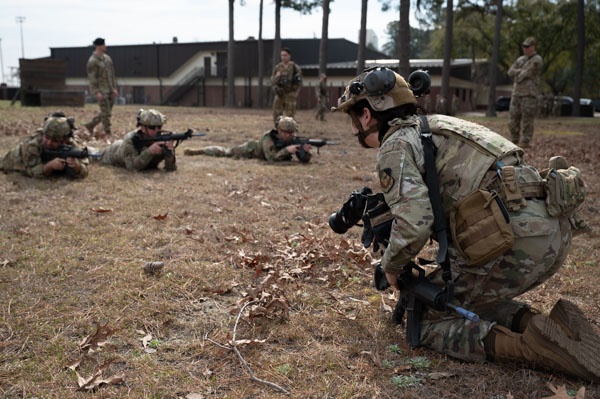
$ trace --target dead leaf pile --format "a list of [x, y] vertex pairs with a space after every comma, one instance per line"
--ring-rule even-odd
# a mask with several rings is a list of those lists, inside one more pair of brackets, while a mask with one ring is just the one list
[[118, 330], [109, 327], [108, 322], [103, 325], [100, 323], [96, 323], [96, 330], [94, 334], [87, 336], [79, 342], [80, 351], [84, 354], [78, 359], [66, 367], [74, 371], [77, 377], [78, 391], [95, 391], [103, 385], [118, 385], [124, 381], [124, 374], [115, 374], [109, 377], [104, 377], [105, 372], [114, 361], [114, 359], [103, 362], [92, 375], [86, 378], [81, 376], [77, 370], [85, 359], [92, 359], [94, 355], [98, 353], [108, 342], [108, 337]]

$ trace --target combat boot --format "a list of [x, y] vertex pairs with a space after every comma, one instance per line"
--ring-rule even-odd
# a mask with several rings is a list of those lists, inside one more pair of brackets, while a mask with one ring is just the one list
[[187, 156], [202, 155], [204, 154], [204, 150], [202, 149], [185, 149], [183, 153], [183, 154]]
[[85, 123], [84, 126], [86, 130], [87, 130], [89, 134], [93, 136], [94, 134], [94, 128], [95, 126], [90, 123]]
[[594, 328], [588, 321], [584, 314], [579, 307], [573, 303], [561, 298], [550, 311], [549, 318], [559, 325], [571, 340], [582, 342], [587, 346], [593, 348], [600, 348], [600, 336], [595, 332]]
[[[495, 361], [522, 361], [536, 368], [545, 368], [571, 375], [593, 382], [600, 381], [600, 348], [596, 339], [588, 339], [579, 341], [571, 338], [574, 334], [572, 330], [568, 332], [564, 331], [558, 323], [543, 315], [533, 316], [523, 334], [515, 333], [504, 327], [495, 326], [486, 338], [486, 350]], [[556, 312], [553, 316], [565, 321], [573, 314], [561, 315]]]

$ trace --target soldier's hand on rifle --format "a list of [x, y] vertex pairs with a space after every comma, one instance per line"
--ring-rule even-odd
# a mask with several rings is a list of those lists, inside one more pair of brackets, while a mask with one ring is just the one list
[[396, 289], [399, 290], [398, 283], [397, 284], [399, 274], [395, 273], [385, 272], [386, 277], [389, 284]]
[[81, 165], [77, 158], [69, 157], [67, 158], [66, 159], [66, 165], [69, 167], [77, 174], [79, 173], [81, 169]]
[[66, 165], [66, 160], [61, 158], [57, 157], [48, 162], [44, 165], [44, 171], [48, 170], [50, 172], [56, 170], [60, 171], [64, 169]]
[[298, 150], [300, 146], [301, 145], [290, 145], [285, 147], [287, 151], [291, 154], [295, 154]]
[[303, 147], [304, 151], [308, 152], [312, 149], [312, 145], [308, 143], [304, 144]]
[[173, 142], [171, 141], [166, 141], [162, 142], [155, 142], [151, 144], [148, 148], [148, 150], [151, 154], [156, 155], [160, 154], [163, 152], [163, 148], [168, 148], [166, 149], [172, 150], [173, 148]]

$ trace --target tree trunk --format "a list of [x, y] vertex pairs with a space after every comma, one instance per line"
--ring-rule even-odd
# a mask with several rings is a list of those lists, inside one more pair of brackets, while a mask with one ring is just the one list
[[580, 101], [584, 69], [585, 47], [585, 16], [584, 9], [585, 7], [584, 0], [577, 0], [577, 21], [576, 25], [577, 39], [576, 64], [575, 74], [574, 91], [573, 116], [581, 116], [581, 112]]
[[328, 37], [328, 23], [330, 11], [330, 0], [323, 0], [322, 7], [323, 11], [322, 24], [322, 32], [320, 44], [319, 61], [319, 74], [327, 74], [327, 69]]
[[280, 26], [281, 20], [281, 0], [275, 0], [275, 35], [273, 43], [273, 55], [272, 66], [273, 68], [278, 64], [280, 59], [281, 45], [281, 30]]
[[410, 73], [410, 24], [409, 20], [410, 4], [410, 0], [400, 0], [399, 15], [398, 49], [399, 59], [398, 71], [400, 75], [406, 79]]
[[442, 113], [448, 115], [452, 99], [450, 93], [450, 75], [452, 51], [453, 27], [453, 0], [447, 0], [445, 41], [444, 46], [444, 54], [442, 72], [441, 97], [443, 102]]
[[235, 107], [235, 95], [234, 56], [234, 49], [235, 45], [234, 34], [234, 4], [235, 0], [229, 0], [229, 39], [228, 43], [227, 66], [227, 107]]
[[356, 71], [358, 76], [365, 68], [365, 63], [366, 41], [366, 32], [367, 18], [368, 4], [368, 0], [361, 0], [361, 18], [359, 36], [359, 42], [357, 58], [357, 69]]
[[264, 45], [262, 37], [263, 21], [263, 0], [260, 0], [259, 13], [259, 22], [258, 47], [258, 89], [257, 98], [258, 108], [263, 108], [264, 104], [263, 92], [264, 88], [264, 83], [263, 83], [265, 71], [264, 58]]
[[499, 50], [502, 20], [503, 6], [503, 0], [496, 0], [497, 9], [496, 12], [495, 27], [492, 54], [491, 60], [488, 65], [489, 69], [488, 80], [489, 78], [489, 91], [487, 108], [486, 112], [486, 116], [491, 117], [497, 117], [495, 106], [496, 94], [497, 68], [499, 56]]

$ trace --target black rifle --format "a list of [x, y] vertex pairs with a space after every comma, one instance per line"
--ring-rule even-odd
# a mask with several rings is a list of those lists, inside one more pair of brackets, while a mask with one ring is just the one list
[[[69, 158], [74, 158], [83, 159], [89, 157], [89, 155], [87, 147], [82, 148], [78, 148], [70, 145], [62, 144], [55, 149], [50, 149], [43, 147], [41, 155], [41, 159], [44, 164], [56, 158], [66, 159]], [[70, 177], [74, 177], [74, 172], [72, 168], [65, 164], [65, 174]]]
[[[433, 283], [426, 277], [424, 269], [412, 262], [404, 267], [404, 271], [398, 276], [397, 283], [400, 290], [400, 297], [396, 305], [392, 315], [392, 320], [397, 324], [401, 324], [405, 313], [407, 313], [407, 320], [406, 324], [407, 338], [408, 343], [413, 346], [418, 346], [420, 338], [420, 321], [425, 306], [440, 311], [452, 311], [462, 317], [474, 322], [480, 321], [478, 315], [461, 307], [455, 305], [448, 300], [448, 292], [446, 288], [443, 289]], [[389, 287], [385, 274], [380, 263], [375, 270], [375, 284], [378, 290], [383, 290]], [[418, 271], [416, 276], [413, 271]]]
[[287, 141], [277, 140], [275, 141], [275, 145], [278, 151], [290, 145], [299, 145], [297, 152], [297, 155], [300, 161], [304, 162], [308, 161], [307, 153], [304, 149], [304, 144], [309, 144], [312, 146], [317, 148], [317, 154], [320, 148], [326, 145], [338, 145], [340, 142], [324, 139], [313, 139], [305, 137], [295, 137], [292, 139]]
[[[420, 337], [420, 322], [423, 311], [427, 307], [440, 311], [451, 311], [474, 322], [480, 321], [478, 315], [452, 303], [452, 286], [448, 284], [443, 289], [432, 283], [425, 274], [425, 270], [411, 261], [398, 277], [397, 282], [400, 292], [400, 297], [393, 312], [392, 319], [396, 324], [401, 324], [405, 313], [407, 313], [407, 339], [410, 345], [418, 346]], [[331, 229], [338, 234], [343, 234], [351, 227], [363, 220], [363, 234], [361, 239], [365, 247], [375, 244], [380, 244], [386, 247], [391, 231], [391, 221], [388, 217], [384, 217], [381, 223], [372, 223], [389, 210], [380, 194], [373, 194], [368, 187], [364, 187], [359, 191], [354, 191], [341, 208], [330, 216], [329, 223]], [[380, 263], [375, 269], [374, 278], [375, 287], [379, 290], [386, 290], [389, 286], [385, 273]], [[417, 270], [417, 276], [413, 272]]]
[[[174, 148], [175, 148], [183, 141], [192, 137], [198, 137], [205, 136], [205, 133], [194, 133], [190, 128], [185, 132], [181, 133], [177, 133], [166, 131], [162, 131], [158, 132], [156, 136], [152, 137], [150, 136], [146, 136], [142, 137], [139, 133], [133, 136], [133, 143], [136, 149], [140, 151], [145, 147], [149, 146], [156, 142], [175, 141]], [[168, 157], [173, 155], [170, 149], [163, 145], [163, 154]]]

